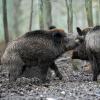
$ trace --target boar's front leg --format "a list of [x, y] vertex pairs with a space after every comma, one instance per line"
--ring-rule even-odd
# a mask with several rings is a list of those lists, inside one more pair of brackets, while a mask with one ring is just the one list
[[58, 68], [54, 62], [50, 67], [50, 68], [54, 70], [57, 77], [59, 77], [59, 78], [61, 81], [63, 77], [61, 73], [59, 72]]
[[18, 55], [14, 55], [12, 59], [12, 56], [10, 60], [12, 60], [9, 62], [12, 62], [8, 65], [9, 69], [9, 81], [11, 82], [16, 80], [20, 75], [22, 71], [22, 69], [24, 65], [24, 63]]

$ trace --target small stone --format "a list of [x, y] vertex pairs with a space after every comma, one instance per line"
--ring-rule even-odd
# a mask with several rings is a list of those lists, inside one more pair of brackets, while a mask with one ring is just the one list
[[52, 98], [46, 98], [46, 100], [56, 100], [58, 99]]
[[44, 96], [42, 95], [40, 95], [40, 100], [43, 100]]
[[62, 91], [61, 94], [64, 95], [66, 94], [65, 91]]
[[20, 95], [24, 95], [24, 93], [22, 92], [20, 92]]
[[15, 93], [11, 93], [11, 96], [15, 95], [13, 94]]

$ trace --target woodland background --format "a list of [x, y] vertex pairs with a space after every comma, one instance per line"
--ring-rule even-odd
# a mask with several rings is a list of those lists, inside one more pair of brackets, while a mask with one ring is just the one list
[[100, 25], [100, 0], [0, 0], [0, 42], [6, 41], [4, 42], [12, 41], [10, 40], [14, 39], [20, 35], [23, 34], [28, 31], [39, 29], [48, 29], [48, 26], [53, 25], [54, 25], [58, 28], [60, 28], [64, 29], [67, 33], [72, 33], [73, 31], [73, 35], [76, 31], [76, 27], [78, 26], [82, 28], [89, 27], [97, 25]]

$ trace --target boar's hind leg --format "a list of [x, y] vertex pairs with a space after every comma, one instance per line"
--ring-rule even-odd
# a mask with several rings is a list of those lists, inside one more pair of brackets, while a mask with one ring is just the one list
[[93, 72], [93, 81], [97, 81], [97, 78], [99, 74], [99, 71], [98, 73], [95, 69]]
[[97, 81], [97, 78], [99, 74], [99, 70], [98, 66], [99, 68], [98, 63], [96, 58], [93, 54], [91, 58], [92, 58], [91, 65], [92, 65], [93, 77], [93, 81]]
[[94, 63], [93, 68], [93, 81], [97, 81], [97, 78], [99, 74], [99, 68], [97, 67], [99, 67], [97, 63]]
[[54, 70], [57, 77], [59, 77], [60, 80], [63, 78], [61, 73], [59, 72], [58, 68], [54, 62], [50, 68]]
[[11, 62], [9, 66], [9, 81], [11, 82], [16, 80], [21, 73], [22, 71], [22, 67], [23, 69], [24, 64], [22, 60], [19, 56], [20, 55], [15, 55], [15, 53], [12, 57], [14, 58], [10, 58]]

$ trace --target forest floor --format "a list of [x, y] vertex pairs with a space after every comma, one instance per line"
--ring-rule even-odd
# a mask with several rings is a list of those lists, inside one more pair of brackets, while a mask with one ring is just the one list
[[4, 70], [3, 69], [0, 73], [0, 100], [100, 100], [100, 82], [92, 82], [92, 76], [91, 72], [87, 71], [85, 71], [83, 67], [82, 68], [80, 64], [80, 68], [79, 66], [78, 70], [73, 70], [73, 66], [72, 61], [69, 56], [66, 56], [69, 54], [65, 54], [57, 60], [56, 63], [59, 69], [63, 76], [63, 80], [58, 80], [60, 79], [55, 78], [55, 76], [53, 75], [49, 84], [37, 85], [31, 84], [33, 83], [29, 80], [31, 79], [22, 78], [18, 81], [13, 84], [12, 85], [8, 83], [7, 72]]

